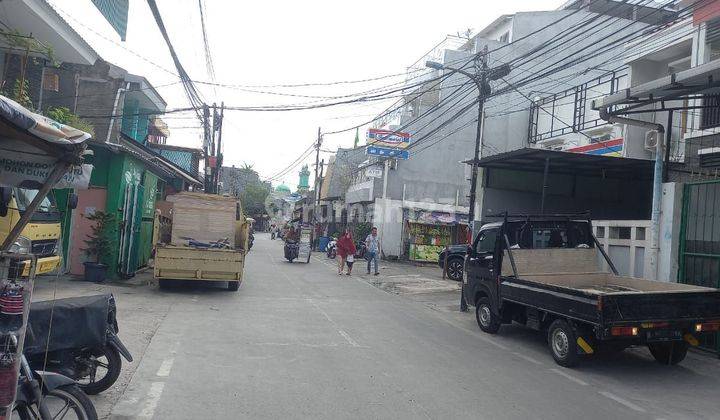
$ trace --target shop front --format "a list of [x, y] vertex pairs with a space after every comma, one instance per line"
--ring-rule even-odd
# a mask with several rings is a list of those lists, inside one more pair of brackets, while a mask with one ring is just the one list
[[448, 245], [467, 243], [468, 233], [467, 215], [447, 212], [412, 209], [403, 209], [404, 243], [405, 254], [410, 261], [429, 262], [437, 262], [439, 253]]

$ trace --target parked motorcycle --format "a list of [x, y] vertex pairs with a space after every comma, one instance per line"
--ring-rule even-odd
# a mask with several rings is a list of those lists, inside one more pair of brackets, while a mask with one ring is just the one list
[[284, 255], [287, 260], [292, 263], [294, 259], [298, 258], [299, 252], [299, 244], [295, 241], [289, 240], [285, 242], [284, 251]]
[[326, 248], [326, 253], [328, 258], [332, 259], [336, 258], [337, 254], [337, 241], [334, 237], [328, 244]]
[[60, 373], [77, 381], [78, 385], [85, 393], [93, 395], [104, 391], [111, 387], [118, 378], [122, 367], [121, 356], [129, 362], [133, 361], [133, 357], [117, 335], [119, 329], [116, 318], [116, 307], [113, 294], [86, 296], [37, 302], [31, 304], [25, 343], [24, 352], [32, 368]]
[[[18, 381], [16, 394], [11, 418], [43, 420], [66, 419], [91, 420], [97, 420], [97, 414], [92, 402], [73, 380], [60, 374], [49, 372], [33, 371], [24, 355], [14, 361], [8, 355], [13, 354], [17, 347], [17, 341], [14, 335], [8, 335], [3, 347], [7, 347], [3, 353], [1, 361], [4, 366], [19, 362], [19, 376], [16, 378], [14, 369], [3, 369], [3, 373], [0, 377], [0, 389], [7, 390], [6, 380]], [[0, 404], [7, 405], [13, 401], [4, 399], [12, 396], [7, 392], [0, 395]], [[7, 413], [0, 413], [3, 417]]]

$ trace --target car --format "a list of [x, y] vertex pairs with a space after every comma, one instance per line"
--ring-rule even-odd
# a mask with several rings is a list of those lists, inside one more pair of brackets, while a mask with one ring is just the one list
[[[463, 277], [464, 258], [467, 252], [467, 245], [462, 244], [448, 246], [448, 251], [447, 260], [448, 266], [447, 271], [447, 275], [451, 280], [461, 281]], [[438, 260], [438, 264], [441, 269], [444, 269], [446, 251], [444, 249], [439, 253]]]

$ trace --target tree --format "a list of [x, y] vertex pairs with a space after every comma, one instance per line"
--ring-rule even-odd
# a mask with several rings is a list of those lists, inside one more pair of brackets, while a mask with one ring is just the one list
[[247, 185], [242, 193], [241, 192], [240, 198], [243, 208], [248, 215], [260, 215], [265, 213], [265, 201], [269, 193], [269, 191], [261, 184], [257, 183], [253, 183]]
[[52, 107], [47, 110], [47, 116], [58, 122], [86, 132], [94, 136], [94, 126], [89, 122], [81, 118], [65, 107]]

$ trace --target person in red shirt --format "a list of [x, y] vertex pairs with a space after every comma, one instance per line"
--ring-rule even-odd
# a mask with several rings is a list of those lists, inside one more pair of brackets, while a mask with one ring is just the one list
[[342, 275], [344, 266], [347, 262], [348, 267], [346, 275], [351, 275], [352, 267], [353, 262], [347, 259], [354, 260], [354, 255], [356, 251], [356, 247], [350, 229], [346, 229], [342, 236], [338, 239], [337, 244], [338, 268], [338, 275]]

